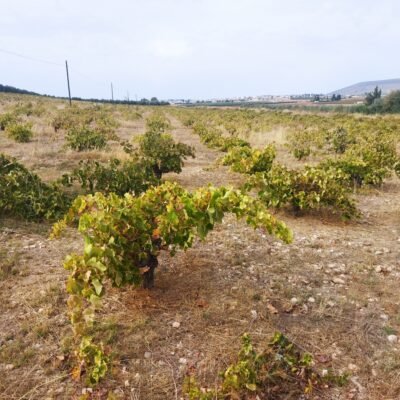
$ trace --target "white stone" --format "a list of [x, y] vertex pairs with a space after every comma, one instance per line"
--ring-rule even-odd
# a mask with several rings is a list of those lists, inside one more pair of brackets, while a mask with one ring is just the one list
[[313, 297], [309, 297], [308, 300], [309, 303], [315, 303], [315, 299]]
[[393, 335], [388, 335], [387, 338], [390, 343], [396, 343], [398, 341], [398, 337], [397, 336], [392, 334]]
[[299, 300], [295, 297], [293, 297], [290, 301], [293, 305], [298, 304]]
[[345, 284], [345, 281], [343, 279], [336, 277], [332, 279], [333, 283], [338, 284]]
[[151, 358], [152, 357], [152, 353], [150, 352], [145, 352], [144, 354], [144, 358], [147, 359]]
[[187, 359], [185, 358], [180, 358], [179, 361], [179, 363], [184, 365], [187, 364]]
[[354, 364], [350, 363], [349, 365], [348, 363], [348, 369], [352, 371], [356, 371], [358, 370], [358, 366]]
[[179, 328], [180, 326], [180, 322], [176, 321], [175, 320], [172, 324], [172, 327], [175, 328]]

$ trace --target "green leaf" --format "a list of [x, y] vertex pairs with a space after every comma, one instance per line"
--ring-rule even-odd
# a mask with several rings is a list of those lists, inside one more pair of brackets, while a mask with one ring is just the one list
[[103, 287], [103, 286], [98, 279], [93, 279], [92, 282], [92, 284], [94, 287], [97, 295], [100, 295], [102, 291]]
[[256, 384], [252, 383], [246, 383], [246, 385], [245, 385], [247, 389], [249, 389], [251, 391], [256, 391], [257, 389], [257, 388]]

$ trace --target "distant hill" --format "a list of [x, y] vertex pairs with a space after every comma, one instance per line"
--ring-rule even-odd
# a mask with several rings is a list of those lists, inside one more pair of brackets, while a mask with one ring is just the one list
[[17, 88], [16, 88], [12, 86], [4, 85], [0, 84], [0, 94], [1, 92], [10, 93], [23, 94], [36, 95], [40, 95], [37, 93], [33, 92]]
[[382, 91], [383, 96], [384, 95], [388, 94], [392, 91], [396, 90], [400, 90], [400, 79], [391, 79], [389, 80], [384, 80], [361, 82], [332, 92], [328, 95], [339, 94], [343, 96], [363, 96], [367, 93], [372, 92], [377, 85]]
[[[154, 106], [167, 105], [171, 104], [169, 102], [160, 100], [154, 97], [150, 100], [144, 98], [139, 101], [123, 100], [98, 99], [92, 98], [88, 98], [72, 97], [72, 101], [82, 101], [98, 103], [122, 104], [129, 105], [149, 105]], [[50, 98], [67, 99], [67, 97], [46, 95], [40, 94], [22, 89], [16, 88], [12, 86], [4, 85], [0, 84], [0, 92], [6, 93], [10, 93], [32, 95], [46, 97]]]

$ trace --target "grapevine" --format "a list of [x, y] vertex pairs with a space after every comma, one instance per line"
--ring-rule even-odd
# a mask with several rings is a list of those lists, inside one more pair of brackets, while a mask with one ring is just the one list
[[222, 160], [222, 165], [230, 165], [232, 170], [240, 173], [253, 174], [259, 172], [266, 172], [270, 170], [276, 155], [276, 152], [274, 146], [270, 145], [261, 150], [253, 150], [250, 146], [232, 147], [227, 154]]
[[43, 219], [56, 220], [64, 215], [70, 204], [70, 198], [61, 191], [59, 185], [44, 183], [39, 176], [29, 170], [13, 158], [0, 154], [0, 214], [15, 216], [29, 220], [41, 221]]
[[221, 222], [226, 212], [230, 212], [243, 219], [253, 228], [262, 228], [286, 242], [290, 242], [292, 238], [291, 233], [285, 224], [275, 219], [259, 201], [237, 190], [211, 187], [201, 188], [192, 193], [188, 192], [177, 184], [168, 182], [152, 188], [138, 197], [127, 194], [123, 197], [98, 193], [77, 198], [64, 218], [53, 227], [53, 237], [57, 237], [66, 225], [78, 222], [78, 230], [83, 235], [85, 244], [83, 254], [72, 254], [66, 258], [64, 266], [70, 273], [67, 285], [67, 290], [70, 296], [68, 302], [71, 320], [76, 338], [80, 342], [76, 355], [79, 361], [77, 376], [85, 370], [90, 382], [95, 383], [104, 376], [107, 370], [107, 357], [101, 344], [95, 344], [89, 333], [95, 319], [95, 310], [105, 293], [106, 281], [117, 287], [142, 284], [147, 288], [153, 285], [155, 269], [158, 263], [157, 258], [161, 250], [167, 250], [172, 256], [180, 249], [186, 250], [192, 246], [195, 238], [204, 239], [217, 223]]
[[291, 170], [277, 163], [269, 172], [256, 174], [250, 177], [247, 184], [247, 189], [256, 188], [259, 196], [266, 206], [280, 208], [289, 205], [297, 213], [303, 210], [318, 210], [324, 208], [330, 209], [334, 213], [338, 213], [345, 219], [349, 219], [359, 215], [354, 202], [350, 197], [350, 188], [348, 184], [349, 176], [342, 171], [335, 168], [306, 167], [302, 170]]

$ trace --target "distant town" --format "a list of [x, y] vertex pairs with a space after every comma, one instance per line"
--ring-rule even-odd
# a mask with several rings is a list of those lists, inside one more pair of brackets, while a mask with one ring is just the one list
[[346, 99], [353, 99], [354, 101], [361, 100], [360, 96], [344, 96], [337, 94], [305, 93], [307, 94], [293, 95], [267, 95], [253, 96], [214, 98], [204, 100], [192, 99], [168, 99], [167, 101], [172, 104], [206, 104], [235, 103], [239, 104], [244, 103], [292, 103], [300, 101], [314, 102], [316, 103], [323, 102], [327, 103], [340, 101]]
[[351, 104], [362, 104], [364, 99], [367, 94], [372, 92], [375, 88], [379, 88], [383, 97], [394, 91], [400, 90], [400, 79], [396, 79], [378, 80], [361, 82], [327, 93], [312, 93], [281, 95], [270, 95], [248, 96], [225, 98], [212, 98], [207, 100], [189, 99], [169, 99], [168, 102], [172, 104], [218, 104], [235, 103], [239, 104], [246, 103], [262, 103], [266, 104], [295, 103], [299, 102], [314, 103], [329, 103], [342, 101]]

